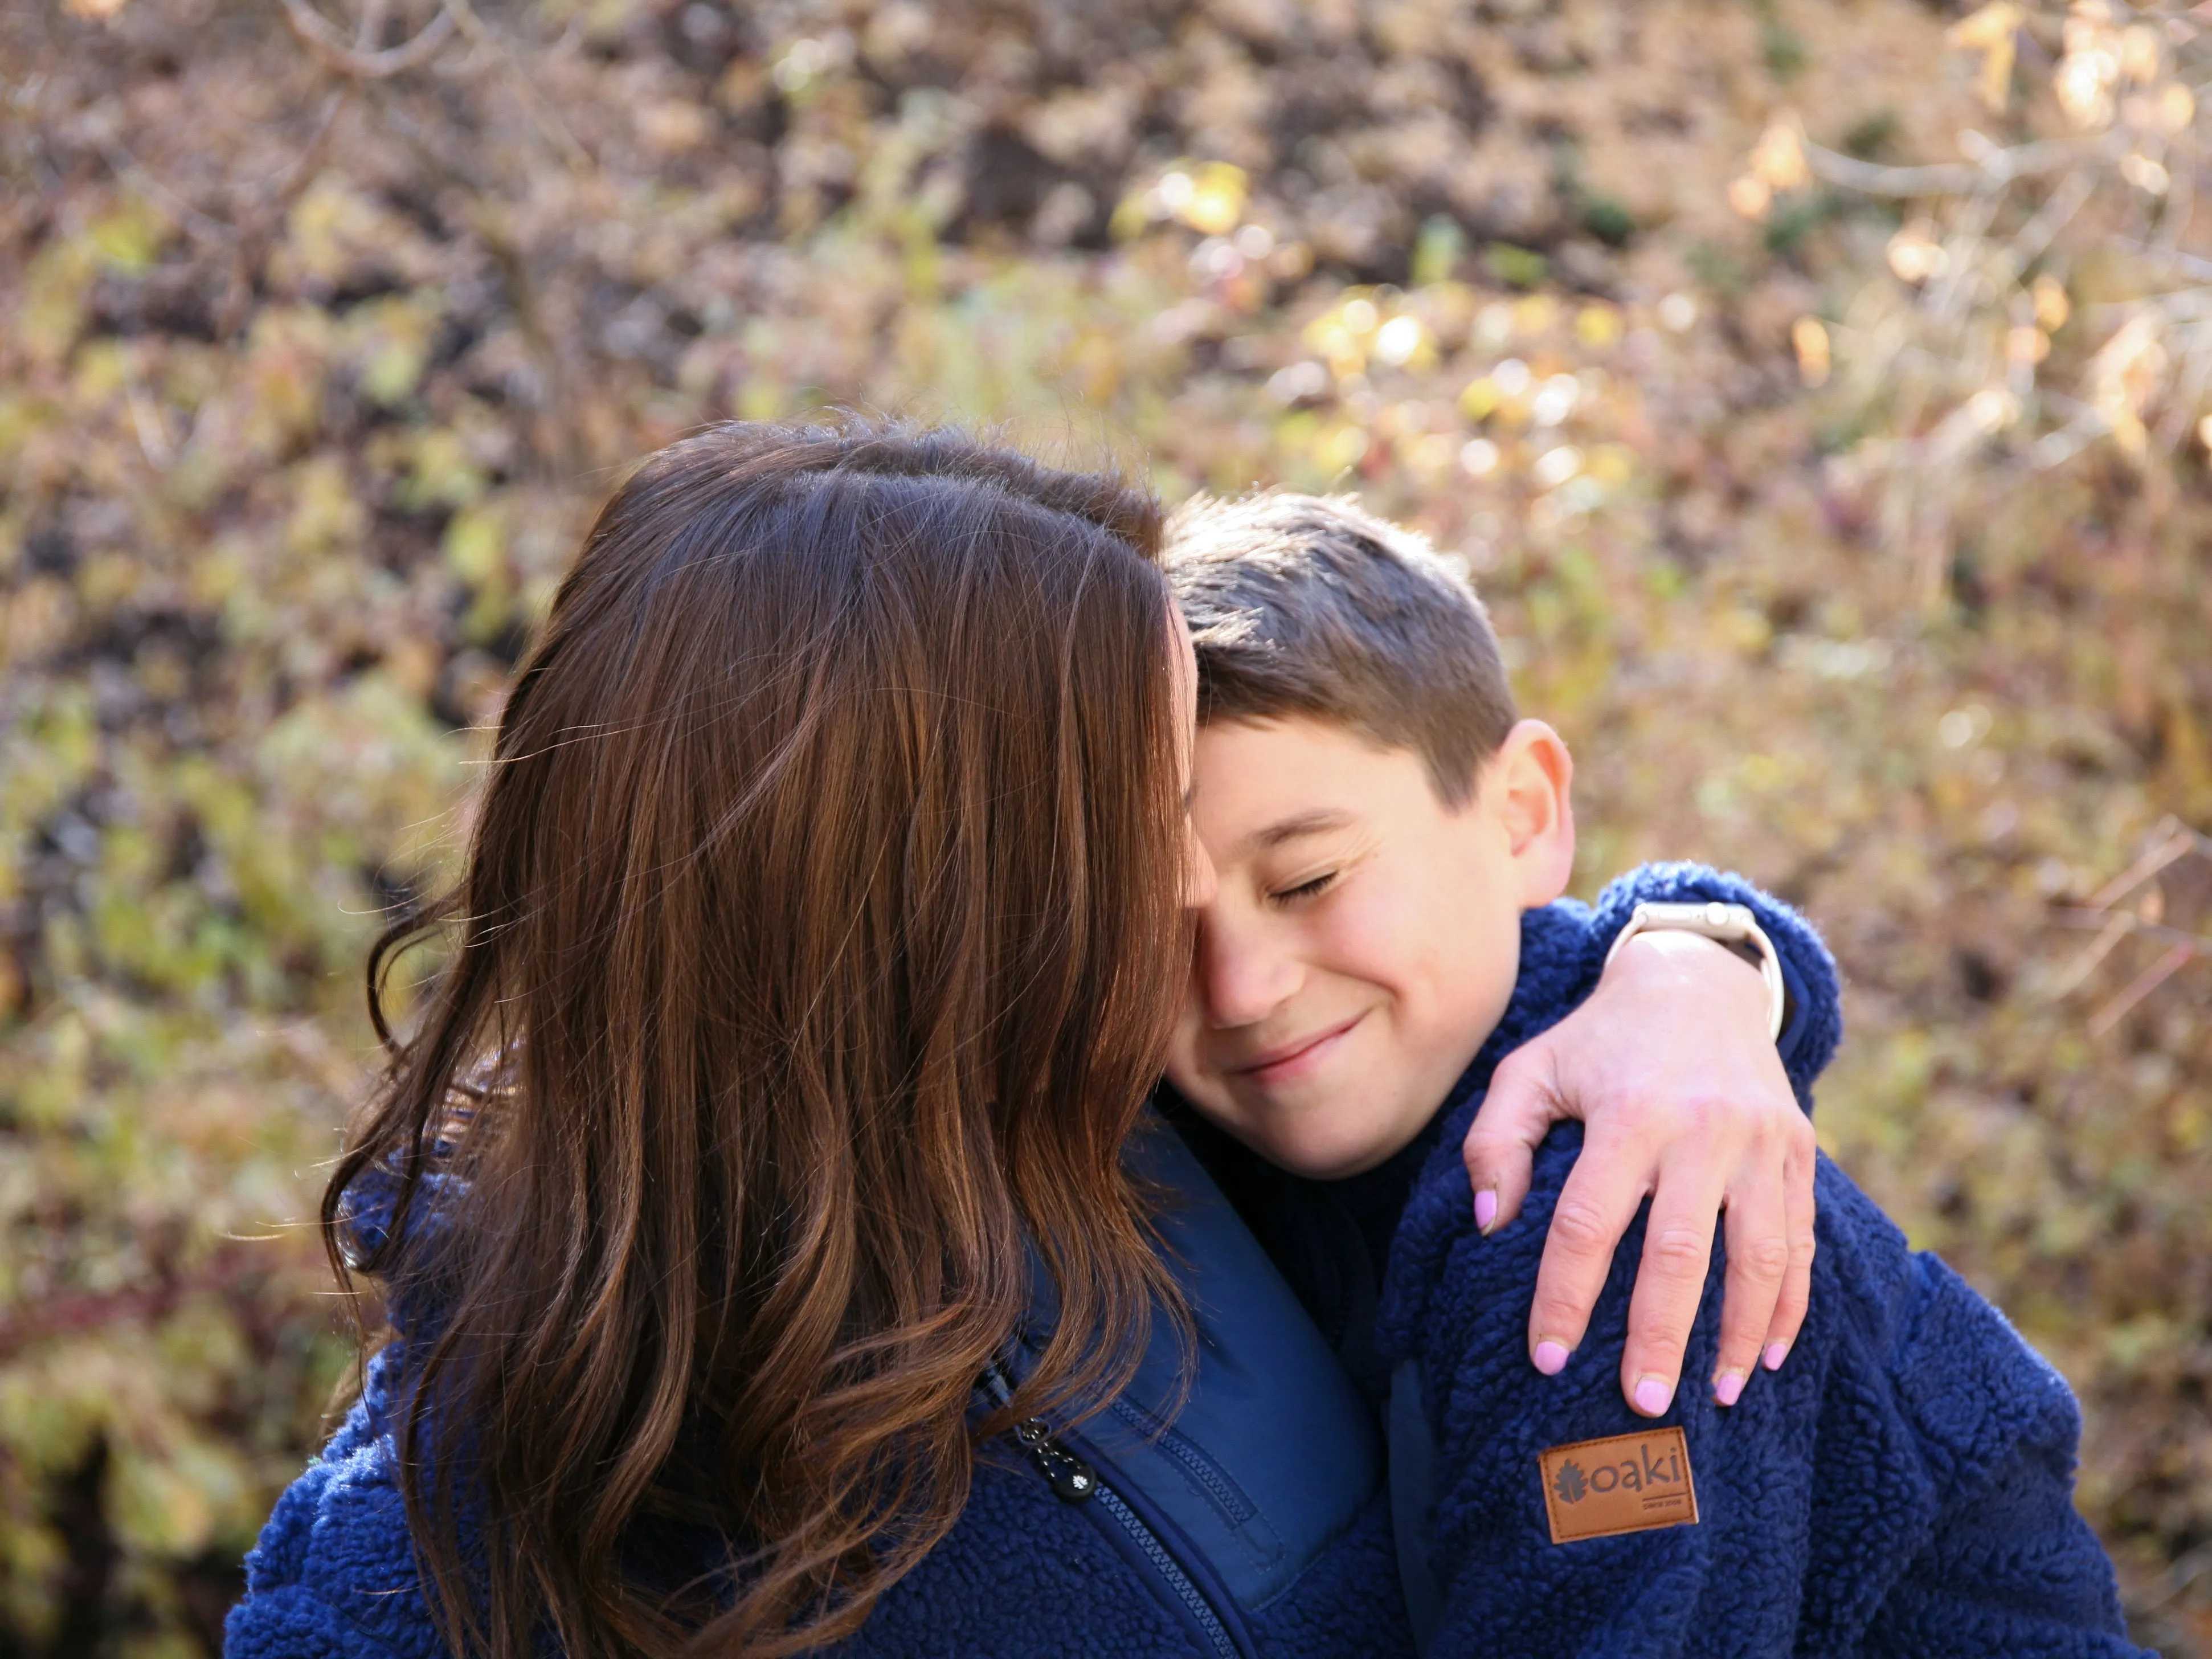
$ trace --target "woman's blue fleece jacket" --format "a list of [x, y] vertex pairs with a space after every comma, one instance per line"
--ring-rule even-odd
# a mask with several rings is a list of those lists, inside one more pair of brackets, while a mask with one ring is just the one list
[[[1353, 1341], [1331, 1332], [1356, 1381], [1373, 1361], [1398, 1370], [1421, 1425], [1420, 1473], [1431, 1491], [1407, 1528], [1413, 1560], [1401, 1561], [1370, 1407], [1332, 1365], [1327, 1346], [1195, 1163], [1169, 1158], [1170, 1227], [1200, 1316], [1199, 1368], [1175, 1436], [1112, 1439], [1107, 1418], [1068, 1438], [1185, 1553], [1184, 1590], [1211, 1601], [1226, 1632], [1196, 1620], [1098, 1504], [1064, 1503], [1030, 1462], [1003, 1446], [985, 1449], [963, 1516], [927, 1560], [887, 1594], [848, 1652], [883, 1659], [917, 1656], [1404, 1656], [1416, 1651], [1401, 1579], [1410, 1567], [1437, 1653], [1529, 1654], [2125, 1654], [2108, 1565], [2069, 1504], [2075, 1413], [2063, 1386], [1990, 1308], [1931, 1258], [1917, 1257], [1839, 1173], [1824, 1164], [1813, 1312], [1789, 1364], [1724, 1413], [1686, 1384], [1670, 1418], [1687, 1431], [1701, 1511], [1698, 1525], [1567, 1546], [1549, 1544], [1535, 1464], [1543, 1448], [1641, 1427], [1620, 1402], [1616, 1373], [1640, 1231], [1622, 1250], [1589, 1335], [1563, 1377], [1541, 1378], [1525, 1362], [1525, 1326], [1542, 1232], [1579, 1136], [1557, 1131], [1542, 1150], [1522, 1218], [1486, 1241], [1474, 1231], [1457, 1146], [1498, 1057], [1560, 1018], [1595, 986], [1605, 948], [1637, 900], [1716, 897], [1753, 902], [1787, 960], [1797, 1010], [1784, 1048], [1801, 1094], [1834, 1044], [1833, 971], [1809, 928], [1748, 888], [1694, 866], [1656, 866], [1614, 884], [1595, 909], [1561, 903], [1527, 917], [1520, 980], [1506, 1018], [1438, 1115], [1434, 1152], [1412, 1183], [1377, 1306], [1370, 1291]], [[363, 1397], [325, 1452], [282, 1498], [248, 1563], [248, 1595], [231, 1614], [225, 1651], [234, 1659], [424, 1659], [442, 1652], [418, 1585], [387, 1434], [409, 1360], [404, 1336], [371, 1361]], [[1259, 1230], [1270, 1244], [1312, 1237], [1327, 1196], [1285, 1182]], [[1684, 1374], [1700, 1377], [1712, 1364], [1718, 1263]], [[1311, 1301], [1310, 1263], [1284, 1257], [1288, 1279]], [[1176, 1355], [1149, 1356], [1147, 1376], [1173, 1376]]]

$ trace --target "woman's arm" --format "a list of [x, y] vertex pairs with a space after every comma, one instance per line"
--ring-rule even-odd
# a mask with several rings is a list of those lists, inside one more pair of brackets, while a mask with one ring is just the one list
[[366, 1392], [329, 1444], [283, 1493], [246, 1562], [246, 1593], [227, 1615], [224, 1659], [421, 1659], [446, 1652], [423, 1596], [389, 1439], [380, 1431], [371, 1402], [382, 1399], [402, 1359], [402, 1347], [392, 1344], [370, 1360]]
[[[1840, 1028], [1834, 965], [1815, 933], [1796, 912], [1743, 881], [1693, 864], [1651, 864], [1620, 878], [1600, 896], [1588, 939], [1596, 988], [1573, 1012], [1499, 1062], [1485, 1109], [1463, 1143], [1478, 1226], [1486, 1233], [1514, 1219], [1528, 1191], [1533, 1152], [1555, 1123], [1577, 1119], [1587, 1125], [1583, 1151], [1553, 1212], [1529, 1320], [1527, 1349], [1538, 1370], [1555, 1374], [1580, 1344], [1619, 1245], [1647, 1196], [1652, 1202], [1621, 1363], [1621, 1393], [1642, 1415], [1658, 1415], [1674, 1395], [1723, 1213], [1728, 1265], [1718, 1352], [1708, 1384], [1722, 1405], [1733, 1404], [1761, 1358], [1774, 1370], [1793, 1345], [1804, 1316], [1814, 1244], [1814, 1139], [1808, 1116], [1811, 1083], [1832, 1053]], [[1758, 970], [1723, 945], [1684, 933], [1640, 933], [1607, 963], [1604, 957], [1638, 902], [1717, 901], [1749, 907], [1777, 949], [1790, 993], [1790, 1015], [1778, 1041], [1770, 1036], [1768, 994]]]

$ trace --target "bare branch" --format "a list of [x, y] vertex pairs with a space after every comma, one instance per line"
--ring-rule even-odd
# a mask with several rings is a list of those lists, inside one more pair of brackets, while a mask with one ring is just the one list
[[2057, 912], [2054, 919], [2065, 927], [2083, 927], [2118, 926], [2121, 934], [2138, 936], [2166, 944], [2187, 945], [2199, 953], [2212, 958], [2212, 938], [2150, 921], [2130, 914], [2071, 908]]
[[2124, 937], [2130, 934], [2131, 917], [2098, 911], [2068, 911], [2058, 918], [2068, 926], [2100, 927], [2099, 935], [2068, 966], [2049, 993], [2053, 1001], [2063, 999], [2081, 985]]
[[167, 422], [160, 409], [145, 387], [135, 351], [124, 353], [126, 400], [142, 453], [156, 471], [167, 471], [175, 461], [175, 447], [168, 434]]
[[452, 19], [471, 42], [499, 59], [514, 82], [543, 134], [560, 149], [572, 168], [580, 173], [595, 170], [595, 160], [576, 137], [504, 43], [496, 39], [468, 0], [443, 0], [441, 16]]
[[2048, 140], [2011, 148], [1992, 147], [1976, 161], [1914, 166], [1887, 166], [1863, 161], [1808, 142], [1802, 146], [1809, 169], [1824, 181], [1869, 194], [1902, 198], [1967, 193], [1990, 185], [2056, 172], [2085, 161], [2109, 161], [2120, 153], [2109, 138], [2101, 141]]
[[2101, 1036], [2111, 1030], [2123, 1018], [2198, 953], [2193, 944], [2177, 945], [2136, 979], [2112, 1000], [2091, 1018], [2087, 1028], [2091, 1037]]
[[227, 247], [235, 246], [240, 235], [235, 228], [204, 212], [173, 190], [146, 168], [118, 138], [104, 133], [96, 141], [105, 159], [125, 182], [184, 230], [193, 236]]
[[389, 0], [364, 0], [351, 48], [357, 52], [367, 52], [373, 49], [380, 35], [389, 9]]
[[2176, 250], [2145, 243], [2134, 238], [2117, 237], [2112, 239], [2115, 246], [2165, 264], [2179, 274], [2200, 282], [2212, 281], [2212, 261]]
[[2087, 900], [2087, 908], [2102, 912], [2193, 850], [2212, 855], [2212, 838], [2203, 837], [2169, 817], [2151, 848], [2133, 865]]
[[[415, 36], [396, 46], [375, 52], [363, 51], [347, 42], [336, 28], [303, 0], [283, 0], [287, 17], [295, 34], [330, 68], [356, 80], [382, 79], [422, 64], [435, 53], [456, 32], [456, 20], [450, 9], [443, 9]], [[361, 33], [365, 39], [370, 33], [365, 26]]]
[[2033, 264], [2092, 196], [2094, 182], [2087, 172], [2069, 173], [2040, 210], [2014, 235], [2010, 250], [2016, 270], [2025, 269]]
[[325, 101], [316, 128], [289, 173], [244, 220], [232, 254], [228, 284], [216, 312], [218, 331], [227, 336], [240, 325], [251, 307], [254, 277], [284, 216], [294, 202], [324, 167], [330, 139], [344, 105], [358, 94], [358, 83], [349, 83], [331, 93]]
[[321, 167], [326, 156], [329, 141], [344, 102], [352, 94], [351, 88], [342, 88], [331, 94], [318, 119], [316, 130], [302, 149], [295, 164], [270, 194], [260, 216], [271, 223], [283, 214]]
[[2130, 867], [2094, 895], [2086, 905], [2057, 909], [2051, 919], [2064, 927], [2097, 930], [2097, 937], [2069, 963], [2049, 994], [2054, 1000], [2069, 995], [2081, 986], [2124, 939], [2136, 935], [2167, 947], [2160, 957], [2093, 1016], [2086, 1027], [2092, 1037], [2106, 1035], [2165, 981], [2194, 959], [2212, 959], [2212, 938], [2154, 921], [2161, 908], [2146, 901], [2136, 912], [2114, 908], [2115, 903], [2139, 892], [2172, 865], [2192, 854], [2212, 860], [2212, 838], [2197, 833], [2169, 815], [2158, 824], [2144, 853]]

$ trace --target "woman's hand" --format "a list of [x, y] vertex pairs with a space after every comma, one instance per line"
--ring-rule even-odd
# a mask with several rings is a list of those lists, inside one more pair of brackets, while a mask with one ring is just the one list
[[1622, 1390], [1635, 1411], [1656, 1417], [1671, 1403], [1709, 1269], [1717, 1218], [1725, 1210], [1727, 1266], [1718, 1364], [1710, 1384], [1721, 1404], [1733, 1405], [1758, 1363], [1778, 1369], [1806, 1315], [1814, 1246], [1815, 1141], [1769, 1034], [1767, 992], [1759, 970], [1717, 942], [1682, 932], [1649, 932], [1633, 936], [1608, 966], [1595, 992], [1567, 1018], [1504, 1059], [1463, 1146], [1480, 1227], [1486, 1233], [1514, 1218], [1529, 1187], [1534, 1151], [1556, 1121], [1582, 1120], [1586, 1140], [1553, 1211], [1528, 1328], [1532, 1362], [1547, 1375], [1560, 1370], [1582, 1337], [1620, 1241], [1646, 1195], [1653, 1200], [1622, 1363]]

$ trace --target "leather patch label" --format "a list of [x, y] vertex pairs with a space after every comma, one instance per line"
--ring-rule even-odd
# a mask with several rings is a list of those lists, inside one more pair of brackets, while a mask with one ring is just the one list
[[1553, 1543], [1557, 1544], [1696, 1522], [1698, 1516], [1686, 1437], [1679, 1425], [1553, 1447], [1540, 1455], [1540, 1476]]

